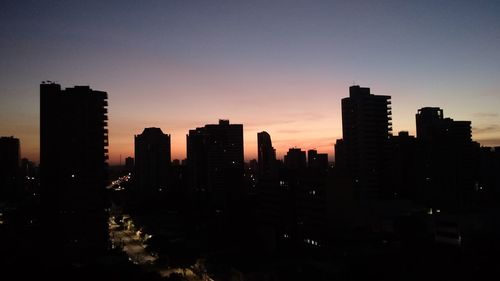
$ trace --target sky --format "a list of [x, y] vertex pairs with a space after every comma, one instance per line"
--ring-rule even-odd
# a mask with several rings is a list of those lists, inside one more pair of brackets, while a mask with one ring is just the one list
[[64, 87], [87, 85], [96, 90], [107, 91], [109, 96], [110, 163], [115, 164], [133, 154], [134, 135], [142, 132], [145, 127], [159, 127], [172, 138], [172, 158], [186, 158], [186, 136], [188, 130], [225, 119], [244, 125], [245, 159], [256, 158], [257, 132], [268, 131], [280, 158], [291, 147], [314, 148], [333, 157], [333, 143], [342, 136], [340, 99], [348, 95], [348, 87], [354, 84], [371, 88], [372, 93], [392, 96], [393, 129], [395, 133], [402, 130], [415, 134], [415, 114], [419, 108], [427, 106], [442, 107], [447, 118], [472, 121], [473, 139], [486, 146], [500, 146], [500, 1], [439, 1], [352, 1], [236, 0], [90, 1], [40, 1], [6, 0], [0, 10], [0, 136], [20, 137], [22, 156], [35, 161], [39, 160], [39, 84], [45, 80], [56, 81]]

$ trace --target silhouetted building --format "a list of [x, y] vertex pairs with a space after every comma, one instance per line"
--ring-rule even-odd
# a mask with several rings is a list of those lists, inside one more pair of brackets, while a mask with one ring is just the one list
[[274, 173], [275, 169], [276, 155], [276, 151], [272, 145], [271, 138], [267, 132], [264, 131], [257, 134], [258, 140], [258, 163], [259, 177], [269, 177]]
[[34, 162], [26, 158], [22, 158], [21, 161], [21, 175], [24, 176], [29, 177], [31, 178], [36, 176], [36, 166]]
[[125, 166], [126, 170], [130, 172], [133, 171], [134, 167], [134, 158], [132, 157], [126, 157], [125, 160]]
[[475, 188], [476, 192], [480, 194], [480, 201], [484, 203], [483, 207], [492, 207], [497, 205], [500, 198], [500, 146], [498, 147], [480, 147], [480, 155], [478, 171], [479, 171], [479, 179]]
[[34, 162], [31, 161], [26, 158], [21, 158], [21, 165], [19, 174], [21, 181], [21, 186], [18, 191], [17, 194], [23, 197], [26, 196], [35, 197], [39, 193], [38, 182], [38, 171], [37, 167]]
[[317, 150], [311, 149], [312, 150], [308, 150], [308, 167], [313, 170], [324, 171], [328, 170], [329, 165], [328, 160], [328, 154], [324, 153], [317, 153]]
[[259, 171], [259, 166], [257, 160], [255, 159], [251, 159], [248, 164], [248, 167], [252, 174], [257, 174], [258, 169]]
[[12, 137], [0, 137], [0, 200], [10, 197], [15, 193], [17, 184], [19, 182], [20, 148], [20, 143], [19, 139]]
[[417, 138], [422, 142], [431, 143], [460, 143], [458, 144], [470, 143], [472, 140], [471, 125], [471, 121], [456, 121], [450, 118], [444, 118], [443, 111], [442, 109], [434, 107], [426, 107], [418, 110], [416, 117]]
[[343, 139], [337, 139], [335, 145], [334, 144], [335, 162], [335, 168], [338, 170], [346, 169], [347, 167], [346, 151]]
[[444, 118], [443, 110], [439, 108], [435, 107], [424, 107], [426, 108], [419, 109], [416, 115], [416, 121], [417, 139], [422, 140], [429, 141], [437, 137], [439, 133], [440, 124]]
[[421, 187], [425, 193], [423, 196], [426, 204], [437, 208], [460, 209], [467, 208], [470, 203], [470, 199], [473, 195], [474, 187], [477, 181], [477, 176], [475, 173], [477, 161], [475, 154], [477, 144], [472, 143], [471, 134], [471, 121], [456, 121], [450, 118], [444, 118], [442, 109], [435, 107], [426, 107], [418, 110], [416, 115], [417, 137], [420, 146], [419, 157], [419, 180]]
[[187, 161], [190, 184], [189, 182], [190, 192], [201, 193], [206, 194], [212, 204], [223, 207], [231, 200], [240, 196], [243, 189], [244, 160], [243, 155], [243, 125], [239, 124], [230, 124], [228, 120], [219, 120], [219, 124], [211, 124], [189, 131], [187, 138]]
[[309, 150], [308, 154], [312, 168], [307, 169], [306, 152], [298, 148], [290, 148], [284, 158], [284, 167], [275, 179], [266, 179], [259, 180], [256, 186], [258, 202], [256, 209], [256, 216], [259, 227], [259, 237], [264, 245], [268, 245], [269, 250], [282, 249], [305, 251], [318, 250], [325, 246], [327, 231], [327, 218], [326, 197], [328, 161], [327, 154], [319, 154], [314, 150]]
[[[170, 194], [175, 194], [177, 195], [182, 193], [185, 194], [187, 187], [188, 180], [187, 173], [187, 167], [178, 159], [174, 159], [170, 168], [171, 170], [169, 174], [170, 175], [169, 182], [169, 188]], [[174, 199], [179, 197], [174, 196], [169, 196], [178, 202], [174, 203], [180, 203], [181, 201]]]
[[374, 95], [370, 93], [370, 89], [358, 86], [351, 86], [349, 89], [350, 93], [349, 97], [342, 99], [343, 150], [345, 163], [345, 170], [349, 172], [357, 189], [358, 195], [361, 200], [369, 200], [377, 197], [378, 190], [383, 183], [383, 171], [386, 160], [388, 141], [392, 131], [391, 122], [391, 117], [390, 96], [380, 95]]
[[108, 242], [105, 189], [107, 182], [108, 137], [107, 120], [107, 93], [102, 91], [96, 91], [87, 86], [76, 86], [72, 88], [61, 89], [60, 85], [50, 82], [45, 82], [40, 85], [40, 178], [41, 198], [44, 209], [44, 223], [46, 239], [43, 243], [50, 245], [50, 253], [62, 261], [83, 260], [89, 257], [97, 256], [107, 249]]
[[135, 162], [134, 175], [136, 185], [139, 191], [148, 192], [160, 192], [167, 189], [171, 160], [171, 150], [170, 135], [163, 133], [161, 129], [152, 127], [153, 128], [145, 128], [143, 133], [135, 136]]
[[290, 148], [286, 155], [284, 157], [284, 163], [286, 168], [292, 170], [302, 170], [306, 168], [306, 152], [301, 150], [300, 148]]
[[400, 131], [397, 136], [391, 136], [390, 139], [389, 160], [387, 166], [387, 184], [383, 189], [386, 197], [391, 197], [395, 198], [400, 197], [414, 199], [420, 195], [417, 186], [417, 179], [416, 175], [417, 165], [417, 143], [414, 136], [410, 136], [408, 132], [404, 131]]

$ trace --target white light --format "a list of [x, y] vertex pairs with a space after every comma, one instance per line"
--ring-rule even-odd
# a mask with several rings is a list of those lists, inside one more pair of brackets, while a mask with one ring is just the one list
[[70, 176], [73, 178], [75, 178], [75, 175], [73, 174]]

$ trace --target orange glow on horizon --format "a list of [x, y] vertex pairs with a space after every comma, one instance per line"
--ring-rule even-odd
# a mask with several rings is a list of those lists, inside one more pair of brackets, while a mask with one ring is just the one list
[[[257, 132], [266, 131], [271, 134], [272, 142], [277, 152], [277, 156], [280, 160], [286, 154], [289, 148], [297, 147], [303, 150], [314, 149], [321, 153], [328, 153], [331, 162], [333, 159], [333, 153], [335, 140], [341, 136], [335, 137], [328, 138], [321, 135], [322, 130], [319, 129], [313, 132], [307, 135], [303, 135], [296, 131], [281, 130], [281, 133], [275, 133], [271, 130], [258, 129], [254, 128], [247, 129], [243, 122], [244, 130], [244, 152], [246, 161], [257, 158]], [[109, 161], [111, 165], [116, 165], [120, 163], [120, 154], [122, 163], [124, 165], [124, 159], [129, 156], [134, 157], [134, 135], [116, 137], [111, 134], [110, 139], [110, 157]], [[183, 132], [180, 130], [170, 131], [164, 127], [160, 127], [164, 133], [171, 135], [171, 154], [172, 160], [177, 159], [181, 160], [186, 158], [186, 135], [189, 129], [187, 129]], [[135, 134], [142, 133], [142, 130], [135, 132]], [[217, 122], [208, 122], [211, 124]]]

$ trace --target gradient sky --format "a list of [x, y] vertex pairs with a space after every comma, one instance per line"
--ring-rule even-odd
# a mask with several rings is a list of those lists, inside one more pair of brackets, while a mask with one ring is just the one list
[[64, 87], [89, 84], [93, 89], [107, 91], [109, 95], [110, 158], [112, 164], [133, 154], [133, 135], [141, 133], [144, 127], [155, 126], [172, 135], [172, 158], [185, 158], [187, 130], [224, 119], [244, 124], [245, 159], [255, 158], [257, 131], [269, 131], [280, 158], [290, 147], [315, 148], [333, 156], [333, 144], [341, 135], [340, 99], [348, 95], [348, 87], [354, 83], [371, 88], [373, 94], [392, 95], [394, 131], [405, 130], [415, 133], [415, 112], [423, 106], [440, 106], [446, 115], [457, 120], [472, 120], [473, 138], [483, 145], [500, 145], [500, 1], [351, 1], [248, 1], [185, 0], [141, 1], [38, 1], [2, 1], [0, 15], [0, 136], [16, 136], [21, 139], [23, 157], [39, 161], [39, 83], [44, 80], [56, 81]]

